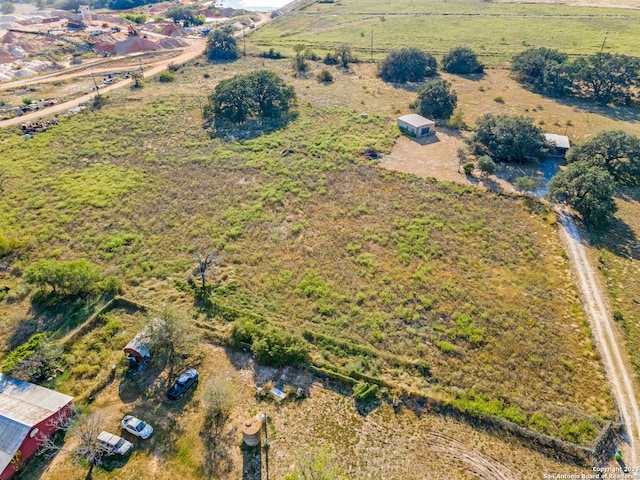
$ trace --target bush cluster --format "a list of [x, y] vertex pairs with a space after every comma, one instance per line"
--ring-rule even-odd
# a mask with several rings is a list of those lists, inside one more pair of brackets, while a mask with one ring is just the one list
[[380, 396], [380, 390], [378, 384], [370, 384], [367, 382], [358, 382], [353, 388], [353, 396], [356, 402], [368, 402], [374, 400]]
[[303, 364], [309, 362], [309, 352], [307, 343], [301, 338], [267, 325], [263, 322], [257, 322], [247, 319], [239, 319], [234, 322], [231, 335], [232, 342], [237, 345], [250, 344], [257, 361], [261, 364], [274, 367], [281, 367], [289, 365]]

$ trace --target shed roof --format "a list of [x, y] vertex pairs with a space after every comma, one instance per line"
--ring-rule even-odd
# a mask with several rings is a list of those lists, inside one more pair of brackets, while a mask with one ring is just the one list
[[4, 471], [19, 448], [32, 427], [43, 421], [67, 405], [72, 401], [72, 397], [34, 384], [13, 378], [0, 373], [0, 472]]
[[153, 329], [159, 327], [163, 322], [163, 320], [159, 318], [154, 318], [151, 322], [144, 327], [124, 348], [124, 352], [128, 355], [143, 357], [151, 357], [151, 350], [153, 346], [152, 335]]
[[553, 143], [557, 148], [566, 149], [570, 149], [570, 142], [568, 137], [563, 135], [553, 134], [549, 133], [545, 133], [545, 139], [549, 142]]
[[431, 120], [421, 116], [417, 114], [409, 114], [400, 117], [397, 119], [417, 128], [425, 126], [431, 126], [435, 125], [435, 122]]

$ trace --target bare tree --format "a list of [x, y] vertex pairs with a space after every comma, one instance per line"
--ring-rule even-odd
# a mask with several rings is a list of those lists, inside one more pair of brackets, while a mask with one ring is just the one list
[[219, 476], [221, 471], [228, 470], [231, 466], [231, 459], [228, 446], [233, 442], [233, 435], [225, 435], [224, 431], [230, 416], [233, 405], [234, 397], [231, 385], [226, 381], [214, 379], [207, 383], [203, 397], [203, 402], [205, 411], [203, 429], [201, 433], [201, 438], [205, 448], [204, 469], [208, 477]]
[[91, 480], [93, 467], [102, 465], [104, 457], [114, 453], [96, 440], [102, 429], [102, 418], [97, 414], [79, 414], [75, 412], [71, 415], [57, 415], [50, 420], [50, 425], [71, 435], [72, 439], [68, 442], [71, 446], [67, 448], [63, 445], [59, 445], [54, 436], [40, 438], [41, 444], [38, 454], [50, 458], [59, 453], [70, 455], [73, 463], [80, 464], [85, 460], [90, 467], [85, 480]]
[[204, 290], [206, 283], [206, 277], [209, 270], [214, 263], [219, 259], [219, 255], [215, 254], [207, 254], [204, 258], [197, 253], [196, 258], [198, 262], [197, 272], [201, 277], [202, 287]]

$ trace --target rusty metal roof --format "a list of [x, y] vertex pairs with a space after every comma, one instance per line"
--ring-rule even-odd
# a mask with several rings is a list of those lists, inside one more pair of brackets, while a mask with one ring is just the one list
[[43, 387], [0, 374], [0, 473], [4, 471], [26, 437], [34, 426], [51, 416], [72, 401], [72, 397]]

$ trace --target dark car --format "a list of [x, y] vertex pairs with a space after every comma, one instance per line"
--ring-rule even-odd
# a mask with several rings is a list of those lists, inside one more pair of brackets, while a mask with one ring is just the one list
[[197, 370], [193, 369], [189, 369], [182, 374], [181, 374], [175, 382], [167, 392], [167, 397], [171, 400], [176, 400], [180, 398], [192, 385], [198, 381], [198, 374]]

